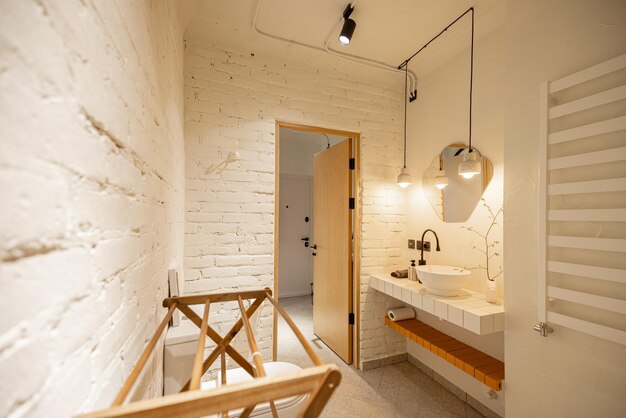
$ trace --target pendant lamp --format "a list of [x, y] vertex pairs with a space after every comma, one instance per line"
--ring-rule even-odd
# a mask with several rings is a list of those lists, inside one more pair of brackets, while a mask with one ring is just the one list
[[440, 154], [439, 159], [439, 169], [435, 175], [433, 179], [433, 184], [436, 188], [441, 190], [445, 188], [448, 184], [448, 178], [444, 169], [443, 170], [442, 161], [442, 157]]
[[481, 163], [477, 160], [476, 153], [470, 151], [471, 153], [464, 154], [462, 162], [458, 165], [458, 172], [463, 178], [468, 179], [472, 178], [473, 176], [481, 173]]
[[469, 179], [476, 175], [481, 173], [481, 164], [472, 148], [472, 104], [473, 82], [474, 43], [474, 14], [472, 8], [471, 23], [471, 38], [470, 61], [470, 79], [469, 102], [469, 146], [468, 153], [464, 154], [462, 162], [458, 165], [458, 174], [464, 178]]

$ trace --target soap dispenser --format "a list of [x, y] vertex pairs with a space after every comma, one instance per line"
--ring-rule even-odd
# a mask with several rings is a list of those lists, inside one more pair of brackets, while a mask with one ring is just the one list
[[411, 260], [411, 263], [408, 270], [408, 276], [409, 280], [413, 281], [417, 281], [417, 276], [416, 269], [415, 260]]

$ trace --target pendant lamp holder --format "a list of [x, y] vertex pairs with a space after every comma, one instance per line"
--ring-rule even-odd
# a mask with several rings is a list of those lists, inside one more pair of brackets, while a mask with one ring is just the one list
[[354, 10], [354, 8], [351, 3], [348, 3], [348, 4], [344, 10], [342, 15], [343, 15], [344, 20], [347, 20], [350, 16]]

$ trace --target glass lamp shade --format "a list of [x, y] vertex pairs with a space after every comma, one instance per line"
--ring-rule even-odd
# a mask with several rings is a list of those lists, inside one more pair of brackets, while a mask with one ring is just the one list
[[463, 161], [459, 164], [458, 169], [458, 174], [467, 179], [469, 179], [476, 175], [481, 173], [481, 166], [480, 162], [476, 158], [476, 154], [471, 152], [463, 155]]
[[405, 167], [401, 169], [401, 172], [397, 178], [397, 183], [401, 188], [405, 188], [409, 186], [412, 182], [412, 178], [406, 167]]

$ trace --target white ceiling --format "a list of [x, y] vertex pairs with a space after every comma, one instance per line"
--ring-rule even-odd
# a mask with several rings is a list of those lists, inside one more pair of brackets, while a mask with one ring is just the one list
[[[504, 21], [504, 2], [500, 0], [395, 0], [391, 1], [369, 0], [352, 1], [356, 8], [351, 17], [358, 23], [350, 46], [343, 47], [336, 41], [341, 25], [341, 14], [349, 1], [340, 0], [199, 0], [186, 33], [186, 38], [191, 41], [197, 41], [240, 52], [273, 54], [294, 59], [308, 58], [319, 59], [320, 53], [297, 45], [290, 45], [259, 35], [253, 31], [252, 25], [258, 5], [257, 28], [263, 32], [323, 49], [327, 38], [331, 48], [340, 52], [380, 61], [396, 67], [472, 5], [476, 9], [476, 38], [480, 39], [500, 26]], [[469, 47], [470, 20], [468, 15], [425, 50], [411, 62], [411, 71], [423, 76]]]

